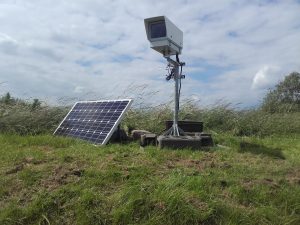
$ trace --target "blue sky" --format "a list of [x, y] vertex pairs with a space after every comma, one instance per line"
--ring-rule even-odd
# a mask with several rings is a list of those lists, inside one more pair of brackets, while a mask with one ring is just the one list
[[54, 104], [67, 101], [121, 98], [126, 97], [138, 98], [143, 94], [145, 104], [158, 104], [173, 99], [173, 83], [164, 81], [166, 62], [159, 54], [151, 49], [146, 37], [143, 20], [144, 18], [162, 15], [169, 17], [184, 33], [184, 45], [181, 60], [187, 62], [184, 71], [186, 78], [183, 82], [182, 99], [191, 98], [203, 105], [212, 105], [217, 102], [229, 102], [245, 108], [258, 105], [267, 91], [286, 75], [293, 71], [300, 71], [300, 3], [296, 0], [271, 1], [267, 0], [240, 1], [222, 0], [205, 0], [201, 1], [193, 0], [164, 1], [158, 0], [147, 1], [141, 0], [67, 0], [63, 1], [45, 0], [0, 0], [0, 95], [9, 92], [14, 96], [27, 99], [38, 98]]

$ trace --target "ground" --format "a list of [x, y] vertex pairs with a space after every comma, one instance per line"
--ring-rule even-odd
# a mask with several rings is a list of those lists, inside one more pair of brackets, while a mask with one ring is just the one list
[[104, 147], [93, 146], [87, 143], [70, 139], [48, 136], [30, 136], [0, 135], [0, 224], [296, 224], [300, 224], [300, 135], [268, 137], [263, 139], [216, 134], [214, 138], [218, 146], [206, 151], [178, 150], [159, 150], [154, 147], [140, 148], [137, 143], [119, 145], [114, 143]]

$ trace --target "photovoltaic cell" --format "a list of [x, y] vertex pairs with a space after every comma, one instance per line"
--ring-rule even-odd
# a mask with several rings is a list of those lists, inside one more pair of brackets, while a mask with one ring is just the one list
[[113, 100], [91, 101], [84, 101], [75, 103], [74, 105], [67, 115], [63, 120], [55, 131], [54, 135], [68, 136], [70, 137], [79, 138], [90, 142], [94, 144], [103, 145], [107, 143], [120, 122], [125, 113], [131, 105], [132, 101], [131, 99], [125, 99], [121, 100]]

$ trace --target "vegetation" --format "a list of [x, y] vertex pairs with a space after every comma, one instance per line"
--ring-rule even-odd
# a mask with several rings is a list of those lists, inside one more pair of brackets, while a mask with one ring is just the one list
[[14, 133], [24, 135], [33, 135], [45, 133], [49, 133], [53, 132], [55, 128], [66, 114], [68, 109], [64, 107], [52, 107], [42, 104], [38, 99], [34, 99], [32, 103], [19, 99], [14, 98], [8, 93], [0, 99], [0, 133]]
[[[212, 133], [216, 146], [208, 151], [193, 151], [186, 149], [174, 151], [168, 150], [157, 150], [154, 146], [142, 150], [136, 142], [122, 145], [112, 144], [101, 148], [76, 140], [58, 137], [50, 135], [66, 114], [69, 107], [51, 107], [36, 99], [31, 102], [15, 98], [8, 93], [0, 99], [0, 224], [190, 224], [300, 224], [300, 138], [299, 73], [293, 73], [288, 76], [266, 95], [261, 106], [256, 109], [238, 110], [229, 104], [222, 104], [209, 108], [202, 108], [192, 101], [186, 101], [181, 107], [180, 118], [203, 121], [207, 131]], [[122, 123], [127, 131], [134, 129], [144, 129], [159, 133], [164, 129], [164, 121], [173, 117], [170, 103], [147, 109], [141, 105], [130, 110]]]
[[296, 72], [294, 72], [285, 77], [283, 81], [276, 85], [275, 89], [269, 91], [265, 98], [262, 106], [263, 110], [264, 110], [271, 113], [280, 112], [300, 112], [300, 73]]
[[125, 145], [109, 145], [101, 149], [92, 145], [70, 139], [48, 136], [30, 136], [0, 135], [0, 224], [167, 224], [300, 224], [300, 154], [300, 135], [262, 138], [234, 137], [227, 135], [215, 135], [215, 141], [224, 147], [217, 147], [208, 151], [172, 150], [158, 150], [154, 147], [149, 147], [142, 151], [136, 143]]

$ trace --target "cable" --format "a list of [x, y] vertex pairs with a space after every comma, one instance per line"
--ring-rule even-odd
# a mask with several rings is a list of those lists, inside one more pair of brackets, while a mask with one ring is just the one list
[[179, 105], [181, 90], [181, 81], [182, 77], [181, 79], [182, 73], [182, 67], [184, 66], [180, 65], [179, 81], [179, 85], [178, 96], [178, 107], [177, 105], [179, 111]]
[[183, 76], [182, 77], [182, 72], [184, 63], [180, 63], [179, 56], [177, 52], [176, 57], [176, 61], [180, 67], [180, 72], [178, 72], [178, 76], [179, 77], [175, 78], [176, 73], [175, 75], [175, 66], [171, 66], [170, 63], [167, 68], [168, 70], [168, 74], [166, 76], [166, 80], [168, 81], [173, 78], [175, 79], [179, 79], [179, 88], [177, 93], [178, 97], [178, 101], [177, 108], [179, 111], [179, 104], [181, 92], [181, 87], [182, 85], [181, 80]]
[[179, 55], [180, 54], [176, 53], [176, 60], [179, 64], [180, 63], [179, 59]]
[[183, 66], [180, 62], [179, 58], [179, 54], [177, 52], [176, 55], [176, 60], [179, 65], [180, 63], [180, 73], [178, 75], [180, 76], [176, 79], [179, 79], [179, 83], [178, 98], [178, 103], [177, 107], [179, 111], [179, 105], [181, 90], [181, 84], [182, 72], [182, 68]]
[[168, 65], [167, 69], [168, 67], [168, 74], [166, 76], [166, 80], [168, 81], [174, 77], [174, 73], [173, 69], [170, 69], [170, 65]]

